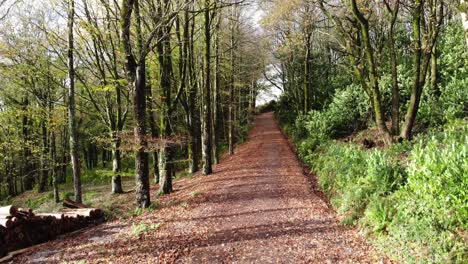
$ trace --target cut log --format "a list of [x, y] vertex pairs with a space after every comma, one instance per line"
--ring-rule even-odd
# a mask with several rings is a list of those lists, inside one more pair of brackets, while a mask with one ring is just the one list
[[67, 199], [66, 198], [63, 202], [63, 206], [69, 208], [75, 209], [86, 208], [90, 208], [90, 207], [80, 203]]
[[39, 213], [35, 215], [35, 216], [48, 220], [58, 219], [62, 219], [64, 216], [64, 214], [56, 213], [57, 214], [51, 213]]
[[16, 208], [11, 206], [1, 208], [5, 214], [0, 215], [0, 257], [5, 254], [22, 248], [28, 247], [54, 239], [61, 235], [81, 229], [90, 225], [100, 224], [104, 219], [104, 214], [102, 210], [88, 207], [88, 206], [68, 200], [64, 202], [64, 206], [69, 207], [73, 207], [73, 209], [68, 209], [55, 213], [44, 213], [34, 214], [31, 209]]
[[15, 224], [13, 219], [0, 219], [0, 226], [2, 226], [7, 229], [12, 228]]
[[79, 215], [92, 218], [93, 219], [97, 219], [103, 217], [104, 215], [103, 211], [101, 209], [87, 208], [79, 208], [75, 209], [64, 209], [59, 212], [64, 213], [68, 215]]
[[19, 210], [15, 207], [11, 205], [3, 207], [0, 207], [0, 215], [3, 215], [10, 216], [8, 215], [15, 216], [18, 211]]

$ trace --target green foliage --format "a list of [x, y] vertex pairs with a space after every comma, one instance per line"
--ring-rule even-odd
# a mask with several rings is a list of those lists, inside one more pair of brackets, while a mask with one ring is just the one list
[[408, 249], [408, 259], [420, 262], [424, 260], [435, 263], [448, 262], [462, 263], [467, 256], [464, 234], [468, 227], [468, 157], [467, 153], [468, 133], [468, 126], [466, 121], [460, 121], [448, 126], [443, 132], [439, 133], [427, 140], [421, 140], [414, 148], [409, 158], [409, 162], [406, 170], [408, 174], [407, 184], [394, 194], [395, 206], [397, 213], [389, 226], [389, 239], [400, 248], [406, 245], [412, 245]]
[[467, 116], [468, 112], [468, 68], [465, 66], [468, 65], [468, 53], [465, 47], [465, 40], [463, 32], [463, 28], [459, 21], [453, 21], [443, 30], [438, 47], [440, 55], [438, 59], [440, 73], [440, 79], [438, 85], [438, 91], [432, 91], [430, 87], [425, 88], [423, 97], [418, 115], [419, 122], [427, 126], [435, 126], [444, 124], [456, 118], [462, 118]]
[[66, 192], [63, 193], [63, 197], [64, 201], [65, 199], [69, 199], [69, 200], [73, 198], [74, 197], [74, 193], [70, 191], [68, 191]]
[[418, 119], [419, 123], [428, 127], [434, 127], [439, 126], [458, 118], [466, 117], [468, 113], [468, 101], [465, 99], [468, 98], [468, 78], [463, 79], [453, 79], [444, 86], [439, 97], [428, 92], [424, 96], [423, 100], [421, 103], [418, 115]]
[[37, 198], [33, 199], [27, 199], [26, 202], [25, 202], [28, 208], [35, 209], [39, 208], [40, 206], [48, 202], [52, 199], [53, 199], [53, 195], [54, 194], [50, 193], [49, 194], [41, 196]]
[[263, 105], [259, 106], [256, 110], [256, 112], [261, 113], [274, 112], [276, 110], [277, 106], [277, 102], [275, 100], [271, 100], [271, 101]]
[[467, 155], [468, 127], [466, 120], [458, 120], [449, 125], [442, 131], [433, 130], [430, 136], [421, 136], [413, 147], [408, 143], [396, 144], [389, 149], [364, 151], [356, 145], [339, 143], [331, 141], [319, 147], [317, 151], [308, 155], [305, 159], [319, 177], [319, 184], [331, 200], [332, 204], [343, 217], [342, 223], [353, 225], [358, 224], [365, 230], [375, 236], [384, 250], [388, 250], [393, 256], [406, 262], [461, 263], [466, 257], [466, 243], [464, 239], [468, 225], [468, 159]]
[[324, 146], [319, 153], [307, 158], [315, 172], [319, 175], [319, 183], [323, 190], [331, 197], [332, 203], [344, 217], [343, 223], [355, 224], [357, 220], [363, 217], [365, 209], [370, 202], [390, 194], [402, 184], [405, 178], [402, 167], [384, 151], [376, 150], [365, 152], [355, 145], [337, 144], [331, 141], [331, 144]]
[[284, 94], [277, 103], [276, 109], [275, 113], [276, 117], [280, 124], [285, 125], [293, 124], [295, 121], [299, 113], [293, 108], [291, 106], [295, 104], [294, 99], [288, 94]]
[[149, 231], [155, 230], [159, 228], [163, 224], [159, 223], [152, 223], [141, 222], [137, 223], [133, 223], [132, 226], [132, 230], [135, 235], [138, 236]]
[[290, 135], [298, 147], [299, 154], [303, 159], [307, 159], [308, 154], [310, 154], [322, 143], [334, 138], [338, 138], [351, 133], [362, 127], [370, 110], [367, 97], [357, 85], [350, 85], [343, 89], [337, 91], [333, 97], [331, 102], [323, 111], [313, 110], [306, 115], [297, 116], [294, 126], [288, 125], [283, 126], [287, 134]]
[[135, 208], [132, 215], [135, 217], [141, 215], [145, 212], [150, 212], [156, 210], [160, 205], [157, 201], [152, 203], [151, 204], [148, 208], [144, 209], [139, 207]]
[[349, 134], [359, 128], [365, 120], [363, 117], [367, 117], [370, 110], [367, 97], [360, 87], [356, 85], [348, 85], [345, 89], [339, 90], [335, 93], [331, 103], [322, 111], [311, 111], [308, 115], [305, 125], [311, 135], [316, 133], [321, 138], [329, 137], [334, 138]]
[[460, 20], [453, 20], [442, 32], [438, 47], [440, 53], [439, 62], [439, 67], [443, 85], [455, 79], [462, 80], [468, 78], [468, 68], [466, 67], [468, 58], [468, 53], [465, 46], [465, 37], [463, 32], [464, 30]]
[[[99, 169], [87, 170], [82, 174], [82, 183], [99, 184], [109, 182], [110, 182], [111, 177], [112, 178], [114, 174], [112, 170], [112, 169], [101, 168], [97, 168]], [[133, 177], [134, 175], [132, 170], [128, 171], [125, 171], [120, 173], [121, 177]], [[127, 168], [129, 167], [124, 167]]]
[[466, 117], [468, 114], [468, 88], [468, 74], [464, 79], [456, 80], [447, 83], [442, 92], [441, 99], [441, 104], [444, 110], [444, 121], [449, 121], [453, 119], [458, 118]]

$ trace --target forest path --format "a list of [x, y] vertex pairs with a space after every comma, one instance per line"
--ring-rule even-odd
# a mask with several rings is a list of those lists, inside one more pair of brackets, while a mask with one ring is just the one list
[[[75, 236], [47, 243], [17, 259], [21, 262], [54, 262], [78, 260], [86, 260], [90, 262], [139, 263], [340, 263], [375, 263], [379, 261], [371, 254], [371, 248], [365, 244], [354, 229], [344, 227], [339, 225], [336, 214], [311, 190], [310, 184], [304, 175], [302, 167], [279, 128], [271, 112], [257, 116], [255, 126], [250, 133], [249, 141], [237, 148], [235, 155], [226, 158], [218, 165], [214, 167], [214, 173], [209, 176], [198, 176], [191, 180], [183, 180], [176, 183], [176, 192], [160, 199], [161, 208], [131, 219], [115, 221], [93, 228]], [[135, 232], [140, 227], [143, 232]]]

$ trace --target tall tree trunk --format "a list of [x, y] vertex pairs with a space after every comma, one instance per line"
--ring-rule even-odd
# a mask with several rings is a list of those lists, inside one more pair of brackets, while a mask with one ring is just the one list
[[413, 45], [414, 49], [413, 62], [413, 82], [411, 90], [411, 94], [409, 104], [406, 115], [405, 122], [402, 129], [401, 136], [406, 139], [409, 139], [411, 136], [412, 129], [414, 125], [419, 107], [420, 100], [422, 91], [421, 82], [421, 62], [422, 58], [421, 35], [421, 24], [422, 8], [423, 8], [421, 0], [415, 0], [415, 7], [413, 13], [412, 27], [413, 31]]
[[[69, 157], [68, 153], [69, 151], [69, 142], [68, 127], [64, 126], [62, 130], [62, 134], [61, 138], [62, 140], [61, 145], [61, 162], [60, 175], [61, 173], [60, 183], [66, 183], [67, 179], [67, 164], [70, 162], [68, 161]], [[63, 113], [64, 119], [68, 119], [68, 111], [64, 109]]]
[[[413, 19], [412, 23], [413, 31], [413, 39], [414, 53], [413, 58], [414, 76], [410, 100], [407, 111], [406, 119], [400, 136], [406, 139], [410, 139], [412, 135], [412, 131], [415, 123], [419, 107], [423, 89], [426, 82], [426, 78], [431, 61], [432, 54], [437, 42], [438, 36], [444, 15], [444, 0], [424, 2], [421, 0], [415, 0], [415, 6], [413, 9]], [[428, 5], [427, 15], [429, 19], [424, 19], [425, 11], [423, 6]], [[429, 26], [425, 25], [429, 22]]]
[[57, 203], [61, 202], [60, 201], [59, 190], [58, 181], [57, 176], [58, 178], [57, 171], [57, 163], [56, 165], [57, 160], [56, 139], [55, 133], [53, 130], [51, 133], [51, 158], [50, 156], [51, 162], [52, 183], [53, 189], [54, 201]]
[[112, 193], [115, 194], [119, 194], [123, 193], [122, 182], [120, 172], [121, 174], [121, 149], [120, 151], [121, 140], [117, 134], [117, 133], [114, 129], [111, 133], [112, 143], [112, 169], [113, 173], [112, 182]]
[[431, 64], [430, 68], [431, 70], [430, 79], [431, 83], [430, 87], [432, 92], [438, 97], [440, 96], [440, 90], [438, 86], [438, 72], [437, 53], [437, 45], [434, 45], [433, 49], [432, 47], [431, 58]]
[[31, 173], [32, 173], [32, 169], [30, 161], [28, 159], [31, 155], [31, 150], [29, 146], [29, 133], [30, 121], [28, 117], [27, 110], [28, 105], [29, 107], [29, 101], [26, 97], [23, 101], [23, 105], [22, 128], [23, 144], [22, 167], [22, 172], [21, 174], [23, 178], [23, 185], [25, 190], [32, 190], [33, 186], [33, 181]]
[[137, 66], [136, 71], [135, 88], [134, 99], [135, 123], [136, 125], [134, 130], [135, 138], [138, 148], [136, 152], [135, 164], [136, 172], [136, 196], [137, 204], [142, 208], [147, 208], [150, 204], [150, 188], [149, 177], [148, 158], [146, 136], [146, 97], [145, 93], [146, 89], [146, 75], [145, 62], [143, 61]]
[[[172, 134], [170, 122], [171, 94], [172, 85], [171, 80], [172, 67], [170, 37], [170, 27], [166, 25], [160, 30], [160, 38], [161, 40], [157, 45], [158, 52], [161, 71], [161, 98], [163, 98], [161, 103], [160, 136], [162, 139], [163, 146], [160, 147], [159, 160], [160, 187], [158, 191], [158, 195], [167, 194], [173, 191], [172, 182], [172, 148], [166, 141]], [[162, 14], [161, 6], [159, 13]], [[167, 7], [167, 0], [166, 5]]]
[[206, 0], [205, 5], [205, 48], [205, 82], [203, 96], [203, 107], [202, 130], [202, 149], [203, 171], [203, 175], [208, 175], [212, 173], [212, 165], [211, 146], [212, 140], [210, 131], [211, 129], [211, 65], [211, 33], [210, 26], [211, 22], [210, 13], [211, 4], [210, 0]]
[[398, 82], [398, 63], [394, 37], [395, 35], [395, 26], [397, 19], [399, 11], [400, 0], [396, 0], [394, 5], [392, 9], [386, 0], [385, 3], [387, 9], [391, 15], [389, 38], [389, 48], [391, 60], [392, 82], [392, 122], [391, 131], [393, 135], [397, 135], [399, 133], [400, 111], [399, 109], [400, 105], [400, 94]]
[[[135, 151], [136, 191], [136, 199], [137, 205], [141, 208], [145, 208], [149, 207], [151, 203], [150, 198], [148, 160], [148, 155], [146, 152], [147, 145], [146, 138], [146, 81], [145, 56], [139, 58], [139, 63], [137, 63], [133, 54], [132, 43], [130, 36], [130, 31], [133, 8], [138, 9], [139, 5], [138, 0], [122, 0], [121, 9], [121, 32], [122, 50], [126, 58], [125, 62], [127, 79], [130, 89], [134, 91], [134, 115], [135, 123], [134, 134], [137, 150]], [[137, 40], [140, 48], [142, 43], [141, 34], [137, 34]], [[137, 20], [140, 14], [136, 14]], [[138, 27], [140, 26], [138, 22]]]
[[49, 173], [49, 166], [48, 162], [49, 156], [49, 150], [47, 130], [47, 125], [45, 120], [41, 120], [42, 138], [42, 143], [41, 164], [41, 172], [39, 173], [38, 188], [38, 192], [41, 193], [46, 191]]
[[[190, 26], [190, 34], [184, 34], [185, 42], [189, 42], [188, 49], [188, 73], [189, 77], [188, 102], [188, 120], [190, 137], [188, 149], [189, 163], [189, 172], [194, 173], [198, 171], [199, 167], [199, 163], [198, 146], [199, 142], [198, 125], [199, 121], [198, 120], [196, 101], [198, 87], [197, 82], [197, 75], [195, 70], [194, 55], [194, 41], [193, 37], [195, 34], [195, 21], [189, 19], [189, 12], [185, 11], [185, 31], [188, 33]], [[192, 9], [192, 5], [190, 5], [189, 9]]]
[[371, 99], [374, 111], [375, 116], [375, 120], [380, 134], [382, 138], [386, 145], [390, 145], [393, 141], [390, 133], [385, 123], [385, 119], [381, 103], [381, 96], [379, 88], [379, 84], [377, 70], [374, 55], [374, 50], [371, 43], [370, 39], [369, 28], [369, 22], [362, 14], [358, 9], [357, 5], [356, 0], [352, 0], [351, 2], [353, 14], [359, 22], [361, 31], [362, 41], [364, 45], [365, 49], [365, 55], [369, 72], [370, 90]]
[[306, 40], [304, 68], [304, 79], [305, 77], [303, 88], [304, 86], [304, 102], [303, 113], [306, 115], [311, 108], [310, 104], [311, 102], [311, 96], [310, 94], [312, 89], [311, 88], [312, 81], [311, 60], [311, 34], [307, 32]]
[[6, 162], [5, 168], [5, 172], [7, 183], [8, 196], [10, 196], [12, 197], [16, 195], [15, 188], [15, 184], [14, 179], [12, 174], [10, 162]]
[[215, 60], [214, 71], [215, 75], [214, 79], [213, 96], [212, 126], [211, 130], [212, 134], [212, 154], [213, 164], [219, 164], [218, 141], [219, 130], [218, 115], [218, 105], [220, 86], [220, 37], [219, 39], [221, 20], [221, 15], [219, 12], [217, 15], [217, 20], [215, 30]]
[[[122, 111], [121, 92], [121, 87], [117, 85], [116, 89], [116, 93], [117, 113], [116, 120], [109, 120], [111, 123], [111, 130], [110, 134], [112, 141], [112, 167], [113, 171], [112, 184], [112, 194], [119, 194], [123, 193], [122, 181], [121, 176], [121, 167], [122, 169], [121, 160], [121, 149], [120, 151], [121, 144], [121, 140], [118, 133], [123, 130], [124, 123]], [[107, 111], [111, 111], [110, 109]]]
[[[149, 120], [151, 135], [153, 138], [157, 138], [159, 136], [156, 123], [156, 119], [154, 103], [153, 101], [154, 99], [152, 95], [152, 88], [150, 85], [147, 90], [148, 90], [148, 104]], [[153, 169], [154, 173], [153, 177], [155, 183], [159, 183], [160, 181], [159, 169], [158, 162], [159, 164], [158, 151], [156, 150], [152, 153], [153, 163]]]
[[231, 67], [229, 91], [228, 114], [228, 147], [229, 155], [234, 155], [234, 111], [235, 113], [234, 106], [235, 79], [236, 66], [235, 61], [235, 44], [236, 46], [235, 39], [235, 22], [236, 10], [234, 5], [232, 8], [231, 30], [230, 43], [230, 55]]
[[74, 27], [75, 5], [75, 0], [69, 0], [68, 15], [68, 80], [69, 84], [68, 105], [70, 146], [70, 152], [71, 164], [73, 173], [75, 201], [82, 203], [81, 177], [79, 156], [78, 151], [78, 145], [76, 124], [75, 107], [75, 80], [74, 57]]

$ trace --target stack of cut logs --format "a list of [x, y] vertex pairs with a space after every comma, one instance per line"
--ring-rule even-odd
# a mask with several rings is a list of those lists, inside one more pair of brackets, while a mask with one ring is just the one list
[[5, 255], [9, 252], [13, 251], [51, 240], [62, 234], [74, 231], [90, 225], [99, 223], [104, 220], [104, 214], [102, 210], [89, 207], [69, 200], [65, 200], [62, 205], [67, 208], [55, 213], [39, 213], [35, 214], [31, 209], [24, 209], [11, 206], [0, 207], [0, 257]]

